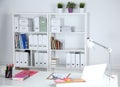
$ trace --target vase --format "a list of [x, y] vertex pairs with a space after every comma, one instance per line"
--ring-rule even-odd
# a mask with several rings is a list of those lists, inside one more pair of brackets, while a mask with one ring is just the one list
[[71, 13], [73, 12], [73, 8], [68, 8], [68, 12]]

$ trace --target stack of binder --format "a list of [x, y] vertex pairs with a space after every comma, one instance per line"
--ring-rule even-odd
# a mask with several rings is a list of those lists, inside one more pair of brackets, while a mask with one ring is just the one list
[[46, 35], [35, 35], [37, 34], [33, 35], [32, 34], [28, 36], [29, 38], [29, 49], [36, 49], [43, 50], [47, 50], [48, 46], [48, 36]]
[[47, 61], [48, 57], [47, 53], [35, 52], [34, 55], [34, 64], [36, 67], [45, 68], [46, 68], [48, 64]]
[[27, 35], [25, 34], [16, 34], [15, 37], [15, 48], [27, 49], [28, 47], [28, 42]]
[[20, 66], [25, 67], [29, 66], [29, 53], [27, 52], [15, 52], [15, 59], [16, 57], [15, 61], [16, 59], [16, 64], [15, 64], [18, 68]]
[[33, 19], [29, 18], [28, 18], [17, 16], [14, 17], [15, 31], [18, 32], [25, 32], [32, 31], [33, 27]]
[[84, 54], [78, 53], [67, 53], [66, 56], [66, 68], [80, 68], [86, 65], [86, 63], [85, 60], [86, 62]]
[[33, 21], [34, 19], [34, 31], [37, 32], [47, 32], [47, 18], [43, 16], [38, 17], [40, 16], [36, 17], [34, 17]]
[[63, 26], [63, 20], [59, 18], [52, 18], [51, 21], [51, 32], [56, 33], [57, 32], [61, 32], [61, 26]]

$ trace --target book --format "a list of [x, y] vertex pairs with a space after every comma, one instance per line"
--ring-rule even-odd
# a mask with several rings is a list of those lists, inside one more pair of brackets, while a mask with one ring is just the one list
[[47, 79], [51, 80], [62, 79], [67, 78], [72, 74], [70, 73], [51, 73], [47, 78]]
[[29, 77], [30, 77], [37, 73], [39, 71], [29, 70], [24, 70], [20, 72], [19, 72], [12, 77], [12, 80], [21, 81], [22, 81], [28, 78]]

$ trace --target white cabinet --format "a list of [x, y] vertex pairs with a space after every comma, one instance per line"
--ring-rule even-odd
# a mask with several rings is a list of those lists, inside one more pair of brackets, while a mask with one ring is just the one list
[[15, 67], [26, 68], [42, 68], [46, 69], [57, 68], [55, 69], [64, 68], [72, 68], [79, 69], [83, 66], [87, 64], [87, 49], [86, 45], [87, 31], [87, 13], [41, 13], [16, 13], [14, 14], [13, 15], [13, 29], [14, 31], [13, 36], [14, 40], [13, 38], [14, 44], [13, 42], [14, 48], [14, 61]]

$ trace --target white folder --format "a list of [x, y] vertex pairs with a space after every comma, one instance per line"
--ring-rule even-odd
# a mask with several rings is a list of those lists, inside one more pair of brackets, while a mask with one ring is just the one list
[[20, 66], [24, 66], [23, 63], [23, 61], [24, 57], [23, 52], [19, 52], [19, 54]]
[[19, 28], [21, 32], [28, 32], [29, 28], [28, 26], [20, 26]]
[[15, 66], [20, 66], [20, 56], [19, 52], [15, 52], [15, 63], [16, 61]]
[[22, 26], [28, 27], [28, 19], [23, 17], [20, 17], [19, 20], [19, 25]]
[[29, 67], [29, 61], [28, 63], [29, 59], [29, 55], [28, 52], [23, 52], [23, 66], [27, 67], [28, 65]]
[[34, 32], [39, 32], [39, 17], [35, 17], [34, 20]]
[[15, 25], [14, 29], [17, 33], [19, 30], [19, 18], [20, 17], [16, 16], [14, 18], [14, 25]]
[[61, 19], [57, 18], [52, 18], [51, 21], [51, 26], [61, 26], [62, 24], [62, 23]]
[[75, 56], [76, 60], [75, 65], [76, 68], [80, 68], [80, 54], [78, 53], [74, 54], [77, 56]]
[[35, 52], [34, 55], [34, 63], [37, 68], [39, 65], [38, 56], [38, 52]]
[[29, 40], [29, 49], [33, 49], [33, 35], [30, 35], [28, 36]]
[[42, 50], [42, 35], [38, 35], [38, 46], [39, 50]]
[[47, 48], [48, 39], [47, 35], [42, 35], [42, 41], [43, 49], [46, 50]]
[[75, 68], [75, 53], [71, 53], [71, 67], [74, 68]]
[[80, 56], [81, 54], [81, 68], [85, 68], [83, 67], [86, 66], [86, 61], [85, 54], [81, 53]]
[[43, 60], [44, 58], [43, 63], [43, 67], [46, 68], [47, 68], [47, 61], [48, 57], [47, 53], [43, 53]]
[[32, 39], [33, 37], [32, 42], [33, 40], [33, 45], [34, 47], [32, 48], [37, 49], [38, 47], [38, 36], [37, 35], [33, 35]]
[[52, 26], [51, 28], [51, 32], [56, 33], [57, 32], [61, 32], [60, 26]]
[[67, 53], [66, 56], [66, 68], [71, 68], [71, 53]]
[[38, 59], [39, 63], [39, 67], [42, 68], [43, 68], [43, 64], [44, 66], [43, 62], [44, 58], [43, 60], [43, 53], [39, 53], [39, 58]]

